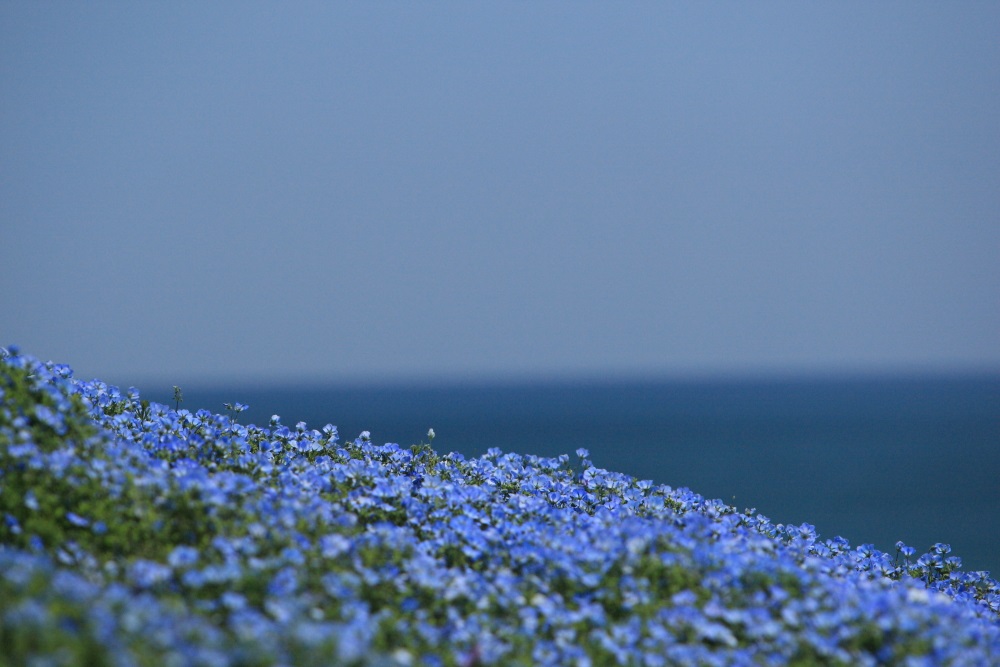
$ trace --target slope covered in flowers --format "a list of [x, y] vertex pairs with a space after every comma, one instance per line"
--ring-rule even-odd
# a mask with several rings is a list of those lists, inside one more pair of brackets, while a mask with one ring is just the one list
[[481, 459], [435, 453], [430, 446], [376, 445], [366, 435], [341, 443], [335, 427], [285, 426], [275, 416], [267, 427], [238, 424], [235, 416], [172, 409], [100, 382], [78, 382], [67, 366], [41, 362], [12, 349], [0, 356], [0, 664], [97, 665], [977, 665], [1000, 664], [1000, 586], [985, 573], [963, 572], [944, 544], [919, 557], [901, 543], [895, 555], [818, 537], [812, 527], [782, 525], [699, 495], [595, 468], [584, 451], [554, 459], [491, 451]]

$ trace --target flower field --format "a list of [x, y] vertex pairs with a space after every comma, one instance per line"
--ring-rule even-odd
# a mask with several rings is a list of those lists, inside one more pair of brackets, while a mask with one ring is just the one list
[[138, 392], [74, 378], [68, 366], [39, 361], [12, 348], [0, 349], [0, 667], [28, 665], [248, 666], [287, 665], [1000, 665], [1000, 585], [985, 572], [965, 572], [943, 544], [921, 555], [901, 543], [894, 554], [818, 536], [811, 525], [785, 526], [687, 490], [658, 485], [592, 466], [585, 450], [553, 459], [493, 450], [476, 459], [436, 452], [430, 445], [375, 444], [365, 432], [353, 441], [341, 441], [334, 426], [283, 425], [277, 415], [265, 426], [240, 424], [238, 402], [221, 414], [142, 401]]

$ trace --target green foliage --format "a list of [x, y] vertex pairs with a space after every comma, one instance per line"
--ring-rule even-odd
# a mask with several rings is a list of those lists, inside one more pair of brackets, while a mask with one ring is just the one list
[[[13, 518], [0, 524], [0, 543], [27, 549], [37, 545], [38, 540], [46, 550], [78, 549], [93, 556], [98, 563], [141, 559], [161, 560], [178, 544], [203, 545], [219, 532], [219, 527], [241, 514], [239, 507], [221, 508], [208, 507], [196, 493], [183, 490], [174, 484], [167, 494], [156, 495], [138, 486], [127, 472], [111, 479], [108, 471], [123, 469], [110, 459], [111, 442], [96, 429], [93, 416], [78, 396], [48, 385], [37, 385], [27, 370], [4, 364], [0, 365], [0, 385], [3, 389], [4, 407], [0, 412], [0, 469], [6, 471], [0, 485], [0, 515]], [[102, 410], [107, 417], [133, 411], [143, 422], [151, 418], [149, 402], [115, 401]], [[61, 433], [37, 416], [37, 405], [59, 410], [63, 416]], [[37, 446], [38, 453], [29, 463], [15, 462], [9, 450], [23, 442], [26, 447]], [[84, 453], [67, 466], [59, 465], [65, 452]], [[87, 517], [86, 524], [71, 517]]]
[[[48, 453], [67, 445], [84, 446], [97, 432], [90, 414], [80, 398], [51, 385], [37, 382], [29, 370], [6, 364], [0, 364], [0, 388], [4, 402], [0, 411], [0, 447], [10, 446], [16, 440], [31, 440], [44, 452]], [[62, 428], [56, 427], [45, 421], [39, 416], [38, 405], [58, 413]], [[26, 434], [18, 437], [16, 431], [26, 430]]]

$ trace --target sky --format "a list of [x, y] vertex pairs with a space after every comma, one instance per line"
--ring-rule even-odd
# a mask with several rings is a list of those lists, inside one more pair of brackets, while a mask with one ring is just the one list
[[0, 344], [72, 366], [78, 376], [122, 383], [259, 380], [361, 380], [1000, 371], [1000, 4], [913, 2], [764, 3], [404, 2], [35, 3], [0, 0]]

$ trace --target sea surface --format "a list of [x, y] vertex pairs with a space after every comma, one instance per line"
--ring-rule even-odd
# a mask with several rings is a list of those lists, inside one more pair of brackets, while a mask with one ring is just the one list
[[[250, 405], [238, 421], [266, 425], [274, 413], [289, 427], [302, 420], [317, 430], [328, 423], [337, 426], [342, 441], [352, 440], [366, 429], [377, 443], [392, 442], [405, 446], [427, 441], [428, 428], [435, 429], [434, 448], [441, 453], [456, 451], [472, 458], [494, 446], [506, 452], [554, 456], [588, 448], [595, 465], [719, 499], [738, 508], [753, 508], [776, 523], [813, 524], [823, 539], [841, 535], [854, 546], [869, 543], [892, 554], [899, 539], [923, 553], [935, 542], [948, 543], [967, 570], [987, 570], [1000, 579], [1000, 375], [960, 377], [820, 378], [692, 381], [564, 381], [373, 385], [257, 385], [249, 383], [212, 387], [184, 387], [183, 408], [225, 412], [224, 403], [240, 402]], [[140, 387], [142, 397], [173, 406], [172, 388]]]

